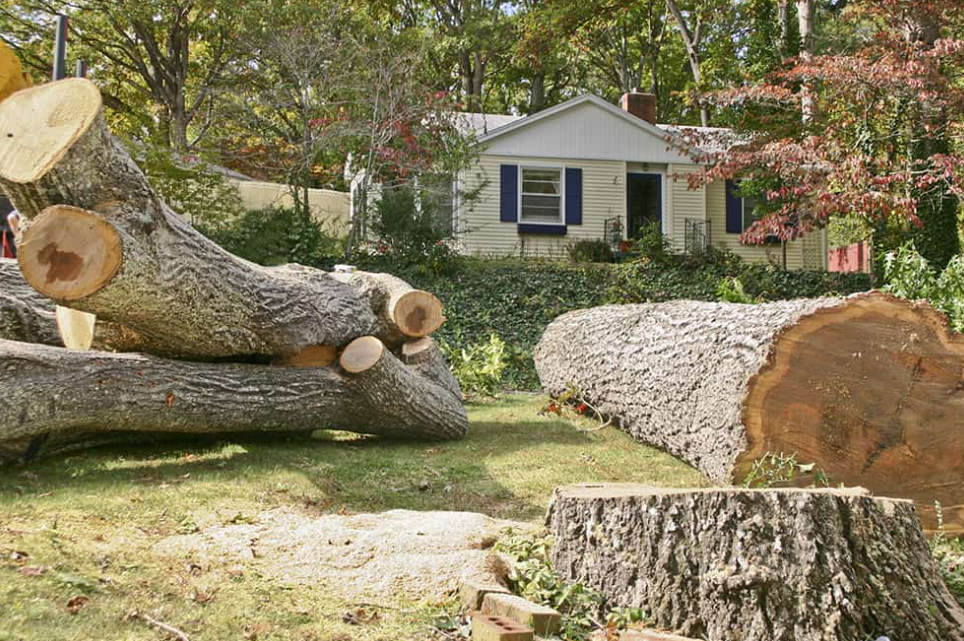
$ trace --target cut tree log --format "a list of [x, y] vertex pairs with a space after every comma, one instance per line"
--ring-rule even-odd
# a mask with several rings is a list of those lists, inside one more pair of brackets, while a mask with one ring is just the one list
[[423, 376], [449, 391], [461, 402], [464, 397], [461, 387], [435, 341], [430, 336], [421, 339], [403, 344], [401, 348], [401, 361]]
[[735, 489], [670, 490], [627, 484], [603, 484], [557, 488], [548, 515], [552, 535], [554, 568], [566, 581], [581, 582], [601, 592], [610, 606], [641, 608], [658, 627], [707, 641], [863, 641], [885, 636], [896, 641], [964, 641], [964, 612], [945, 586], [922, 531], [912, 501], [871, 497], [865, 490]]
[[[382, 276], [357, 276], [346, 284], [323, 271], [300, 266], [262, 267], [231, 255], [193, 229], [157, 197], [132, 159], [106, 128], [99, 91], [88, 80], [68, 79], [19, 92], [0, 105], [0, 184], [25, 218], [18, 257], [26, 281], [59, 304], [117, 323], [144, 342], [126, 346], [162, 355], [204, 360], [255, 357], [283, 360], [322, 346], [344, 346], [358, 336], [375, 335], [394, 347], [402, 335], [419, 336], [436, 329], [442, 312], [434, 296]], [[389, 291], [387, 300], [374, 292]]]
[[53, 302], [37, 292], [23, 279], [15, 259], [0, 259], [0, 339], [4, 339], [51, 345], [62, 345], [57, 326]]
[[810, 484], [819, 470], [834, 484], [866, 487], [877, 494], [914, 499], [927, 528], [936, 528], [935, 500], [941, 503], [946, 531], [957, 534], [964, 532], [964, 337], [950, 330], [945, 317], [923, 303], [908, 302], [879, 292], [844, 298], [809, 299], [752, 305], [687, 301], [596, 308], [568, 313], [551, 322], [535, 351], [535, 363], [545, 391], [556, 396], [572, 388], [638, 440], [660, 447], [697, 467], [714, 482], [742, 481], [754, 467], [778, 454], [795, 455], [797, 463], [816, 465], [811, 474], [798, 473], [793, 483]]
[[[84, 352], [0, 339], [0, 443], [20, 442], [50, 433], [56, 436], [103, 432], [191, 433], [294, 432], [334, 429], [407, 438], [460, 439], [468, 430], [464, 407], [445, 390], [400, 363], [387, 349], [381, 349], [368, 367], [350, 375], [332, 367], [288, 367], [272, 365], [185, 362], [131, 353]], [[359, 341], [382, 343], [368, 336]]]

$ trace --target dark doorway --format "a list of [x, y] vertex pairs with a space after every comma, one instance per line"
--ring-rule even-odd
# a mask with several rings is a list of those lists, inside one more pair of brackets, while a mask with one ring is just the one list
[[646, 226], [655, 223], [661, 227], [661, 209], [662, 205], [661, 182], [661, 174], [628, 173], [627, 178], [627, 238], [636, 240]]

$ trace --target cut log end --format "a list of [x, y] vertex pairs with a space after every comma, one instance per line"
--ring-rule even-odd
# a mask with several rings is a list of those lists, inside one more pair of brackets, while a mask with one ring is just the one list
[[392, 310], [392, 317], [401, 332], [410, 337], [417, 338], [428, 336], [437, 330], [444, 323], [443, 306], [440, 300], [433, 294], [420, 290], [411, 290], [401, 295], [395, 303]]
[[434, 342], [430, 337], [425, 337], [410, 342], [404, 343], [401, 348], [402, 358], [403, 362], [407, 364], [415, 364], [423, 361], [435, 346]]
[[295, 367], [328, 367], [338, 359], [337, 347], [327, 345], [314, 345], [306, 348], [297, 354], [283, 361], [283, 364]]
[[96, 323], [96, 315], [57, 305], [55, 315], [59, 333], [65, 347], [69, 349], [86, 350], [90, 349], [93, 343]]
[[[73, 78], [18, 91], [0, 104], [0, 177], [21, 184], [34, 181], [43, 176], [55, 165], [77, 139], [86, 132], [101, 111], [101, 95], [96, 86], [87, 79]], [[25, 139], [30, 141], [29, 145], [22, 144]]]
[[51, 299], [64, 301], [77, 300], [95, 293], [111, 280], [121, 267], [123, 260], [122, 243], [118, 232], [99, 216], [78, 208], [67, 206], [52, 206], [43, 211], [24, 232], [18, 255], [18, 261], [24, 277], [34, 288]]
[[368, 370], [378, 363], [381, 359], [385, 349], [384, 345], [378, 338], [371, 336], [366, 336], [355, 339], [347, 346], [340, 357], [340, 366], [349, 373], [360, 373]]

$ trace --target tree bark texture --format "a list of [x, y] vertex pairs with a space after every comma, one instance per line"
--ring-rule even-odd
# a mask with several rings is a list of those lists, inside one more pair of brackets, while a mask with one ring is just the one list
[[60, 346], [61, 342], [55, 317], [55, 304], [35, 290], [22, 278], [16, 259], [0, 259], [0, 339], [3, 339]]
[[641, 607], [658, 627], [708, 641], [866, 641], [885, 636], [894, 641], [964, 641], [964, 613], [948, 591], [932, 559], [912, 502], [871, 497], [865, 490], [745, 490], [735, 489], [669, 490], [629, 484], [603, 484], [557, 488], [551, 503], [548, 518], [553, 536], [553, 560], [556, 571], [567, 580], [585, 583], [603, 593], [609, 606]]
[[451, 393], [399, 362], [386, 348], [375, 368], [353, 375], [335, 367], [314, 368], [175, 361], [141, 354], [82, 351], [0, 340], [0, 443], [18, 442], [49, 433], [60, 436], [82, 433], [132, 431], [153, 433], [300, 432], [329, 429], [412, 438], [451, 439], [463, 437], [468, 428], [464, 406]]
[[[638, 440], [659, 447], [695, 466], [715, 482], [739, 481], [770, 454], [794, 454], [800, 464], [814, 464], [835, 484], [866, 487], [877, 494], [914, 499], [928, 528], [936, 525], [934, 501], [941, 501], [946, 529], [957, 534], [964, 530], [964, 337], [949, 330], [945, 317], [923, 303], [910, 303], [879, 292], [845, 298], [805, 299], [753, 305], [688, 301], [598, 308], [567, 313], [550, 324], [535, 351], [536, 366], [545, 391], [556, 396], [572, 388]], [[793, 483], [811, 484], [814, 475], [798, 473]]]
[[26, 219], [18, 259], [28, 283], [61, 304], [127, 327], [157, 354], [202, 360], [255, 356], [284, 359], [316, 346], [342, 346], [359, 336], [373, 334], [394, 345], [401, 334], [368, 305], [372, 296], [319, 270], [299, 266], [263, 267], [235, 257], [195, 231], [154, 194], [143, 174], [106, 128], [97, 87], [83, 79], [71, 79], [20, 92], [0, 107], [0, 184]]

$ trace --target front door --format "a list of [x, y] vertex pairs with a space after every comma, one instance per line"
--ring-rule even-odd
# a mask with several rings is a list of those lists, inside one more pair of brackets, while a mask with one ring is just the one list
[[661, 209], [662, 201], [661, 192], [662, 178], [661, 174], [629, 173], [627, 177], [627, 239], [638, 239], [645, 228], [654, 223], [661, 227]]

